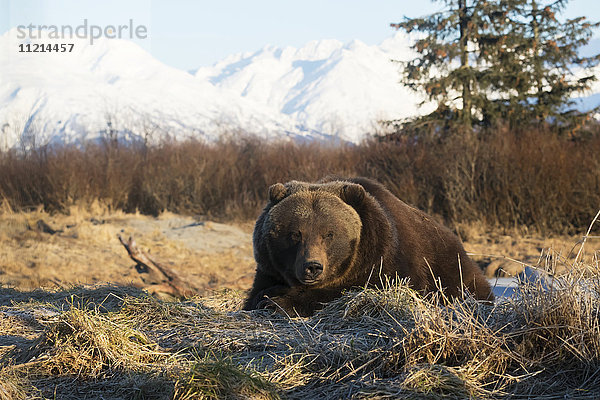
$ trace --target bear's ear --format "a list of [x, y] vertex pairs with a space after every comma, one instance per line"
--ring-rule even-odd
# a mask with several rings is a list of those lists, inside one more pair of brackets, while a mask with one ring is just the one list
[[366, 196], [366, 191], [361, 185], [357, 184], [345, 184], [341, 189], [340, 198], [346, 203], [353, 207], [353, 208], [357, 208], [361, 206]]
[[287, 194], [287, 190], [283, 184], [281, 183], [277, 183], [272, 185], [269, 187], [269, 198], [272, 203], [277, 203], [283, 199], [286, 195]]

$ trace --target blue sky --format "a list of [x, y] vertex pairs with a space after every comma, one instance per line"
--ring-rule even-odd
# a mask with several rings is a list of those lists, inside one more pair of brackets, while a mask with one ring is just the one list
[[[394, 33], [388, 23], [400, 21], [403, 16], [416, 17], [440, 10], [443, 3], [424, 0], [311, 0], [296, 1], [284, 0], [223, 0], [219, 1], [163, 0], [0, 0], [0, 33], [18, 25], [81, 25], [86, 18], [89, 24], [101, 26], [127, 24], [131, 18], [135, 25], [145, 25], [148, 29], [148, 37], [137, 42], [162, 62], [175, 67], [188, 70], [211, 64], [232, 53], [257, 50], [268, 44], [280, 46], [290, 45], [296, 47], [315, 39], [338, 39], [345, 42], [355, 39], [371, 44], [377, 44]], [[596, 0], [570, 0], [563, 17], [585, 16], [594, 21], [600, 21], [600, 3]], [[600, 37], [599, 31], [595, 37]]]

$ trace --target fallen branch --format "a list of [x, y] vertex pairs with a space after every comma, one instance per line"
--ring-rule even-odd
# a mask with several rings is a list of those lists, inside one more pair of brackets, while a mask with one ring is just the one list
[[140, 271], [146, 270], [152, 275], [156, 276], [161, 283], [157, 286], [160, 292], [165, 292], [179, 298], [191, 296], [198, 293], [182, 280], [177, 273], [166, 266], [152, 259], [144, 252], [138, 248], [135, 241], [131, 235], [126, 242], [119, 233], [117, 235], [119, 241], [125, 248], [130, 258], [136, 262], [136, 268]]

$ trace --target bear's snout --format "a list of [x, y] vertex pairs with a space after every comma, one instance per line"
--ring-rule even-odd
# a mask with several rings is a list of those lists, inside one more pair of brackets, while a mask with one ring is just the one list
[[303, 281], [306, 283], [311, 283], [319, 277], [323, 271], [323, 266], [320, 262], [314, 261], [308, 261], [303, 264], [304, 273], [304, 277]]

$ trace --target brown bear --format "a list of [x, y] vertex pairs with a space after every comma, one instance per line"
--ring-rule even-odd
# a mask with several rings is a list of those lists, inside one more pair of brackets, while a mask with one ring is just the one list
[[256, 274], [252, 288], [243, 310], [271, 307], [284, 311], [291, 315], [310, 316], [327, 302], [341, 296], [343, 290], [369, 283], [376, 285], [383, 280], [375, 278], [380, 272], [392, 278], [409, 278], [409, 284], [414, 288], [425, 293], [442, 287], [446, 295], [455, 297], [461, 294], [461, 284], [478, 299], [492, 301], [493, 297], [489, 284], [480, 270], [467, 255], [458, 237], [449, 230], [421, 211], [402, 202], [378, 182], [366, 178], [338, 179], [331, 178], [315, 183], [292, 181], [286, 184], [276, 183], [269, 188], [269, 201], [256, 223], [253, 236], [254, 254], [257, 263]]

